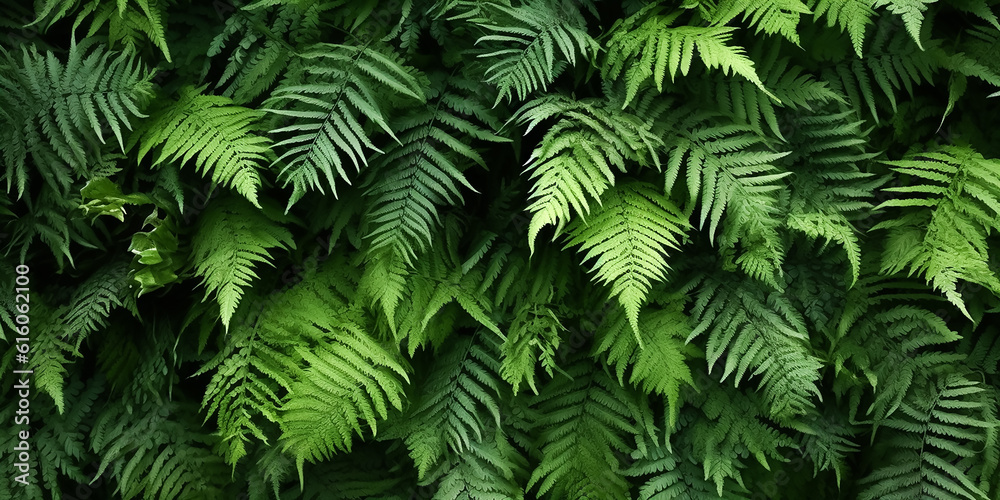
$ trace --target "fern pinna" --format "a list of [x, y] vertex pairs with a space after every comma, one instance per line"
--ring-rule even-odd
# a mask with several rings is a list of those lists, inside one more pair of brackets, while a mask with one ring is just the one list
[[[997, 0], [719, 0], [598, 2], [593, 0], [264, 0], [221, 2], [182, 0], [0, 0], [0, 259], [4, 433], [0, 437], [0, 498], [245, 499], [948, 499], [1000, 499], [1000, 147], [993, 118], [1000, 110], [1000, 23]], [[23, 372], [30, 374], [30, 397], [20, 396]]]

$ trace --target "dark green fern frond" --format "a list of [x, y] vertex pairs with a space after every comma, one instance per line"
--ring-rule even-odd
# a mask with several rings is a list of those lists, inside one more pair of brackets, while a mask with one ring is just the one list
[[425, 106], [417, 107], [390, 123], [399, 140], [391, 144], [373, 162], [367, 182], [371, 185], [367, 193], [370, 209], [365, 218], [371, 243], [369, 253], [386, 249], [396, 252], [411, 266], [417, 254], [427, 250], [436, 226], [440, 221], [437, 207], [458, 205], [462, 202], [461, 187], [477, 192], [468, 182], [462, 172], [472, 165], [485, 166], [485, 161], [473, 146], [473, 141], [507, 142], [463, 115], [485, 113], [487, 108], [475, 100], [475, 92], [481, 88], [468, 80], [434, 74], [436, 97]]
[[648, 183], [622, 183], [605, 192], [601, 197], [601, 205], [593, 211], [592, 216], [586, 220], [576, 219], [568, 229], [567, 247], [579, 245], [585, 261], [594, 261], [593, 273], [595, 280], [611, 287], [611, 295], [617, 297], [625, 311], [634, 332], [639, 337], [638, 315], [654, 282], [665, 280], [668, 268], [667, 251], [679, 249], [679, 240], [690, 226], [676, 206]]
[[364, 129], [363, 122], [370, 122], [399, 142], [387, 122], [385, 101], [374, 97], [383, 92], [394, 92], [420, 101], [424, 99], [423, 92], [411, 70], [405, 68], [396, 57], [384, 49], [346, 45], [320, 44], [300, 55], [306, 62], [304, 78], [278, 87], [265, 105], [271, 114], [288, 119], [293, 123], [271, 131], [287, 137], [274, 145], [282, 153], [274, 164], [282, 166], [279, 175], [286, 185], [293, 185], [289, 208], [310, 189], [324, 192], [324, 185], [328, 186], [336, 197], [336, 179], [351, 183], [344, 165], [349, 161], [358, 170], [369, 162], [367, 150], [380, 152]]
[[612, 499], [628, 497], [629, 485], [621, 473], [623, 467], [618, 455], [632, 450], [629, 441], [643, 430], [643, 422], [637, 422], [642, 412], [639, 398], [601, 370], [595, 368], [587, 358], [581, 358], [565, 369], [569, 376], [559, 376], [543, 388], [533, 403], [540, 416], [535, 425], [539, 432], [539, 448], [541, 452], [541, 461], [531, 474], [528, 487], [537, 489], [539, 495], [550, 495], [554, 498], [587, 498]]
[[478, 12], [485, 17], [470, 20], [479, 27], [489, 33], [476, 41], [477, 45], [483, 43], [491, 52], [478, 55], [494, 63], [486, 70], [487, 82], [496, 85], [499, 91], [495, 105], [504, 99], [511, 100], [515, 94], [519, 100], [524, 100], [531, 94], [539, 90], [545, 90], [566, 67], [575, 65], [578, 57], [586, 60], [596, 55], [600, 48], [597, 42], [587, 33], [584, 19], [575, 3], [547, 0], [529, 0], [522, 5], [514, 7], [489, 2]]
[[175, 402], [155, 402], [151, 400], [134, 414], [127, 413], [124, 405], [110, 405], [97, 417], [91, 435], [91, 447], [101, 455], [101, 463], [96, 475], [100, 477], [107, 468], [115, 478], [122, 498], [178, 498], [203, 499], [218, 498], [222, 493], [222, 484], [229, 471], [220, 457], [211, 450], [219, 442], [217, 437], [198, 431], [197, 422], [193, 421], [194, 409]]
[[72, 39], [66, 62], [62, 63], [52, 52], [40, 53], [34, 47], [21, 49], [21, 58], [5, 51], [0, 58], [0, 100], [5, 111], [0, 114], [0, 123], [8, 132], [2, 149], [6, 167], [4, 173], [8, 192], [15, 185], [20, 198], [24, 193], [28, 182], [25, 161], [29, 155], [36, 169], [54, 186], [68, 187], [71, 175], [63, 165], [68, 165], [78, 176], [88, 171], [90, 155], [104, 143], [104, 126], [109, 127], [123, 149], [122, 128], [132, 129], [130, 117], [144, 117], [140, 110], [151, 89], [150, 78], [134, 55], [107, 51], [90, 38], [78, 44]]
[[771, 416], [779, 420], [803, 414], [815, 405], [815, 399], [822, 399], [818, 384], [822, 365], [811, 349], [807, 330], [800, 314], [787, 299], [778, 293], [770, 291], [759, 283], [728, 273], [708, 278], [701, 282], [692, 314], [697, 325], [688, 337], [689, 341], [707, 332], [706, 354], [709, 370], [725, 355], [725, 363], [722, 380], [732, 375], [736, 386], [745, 378], [761, 375], [758, 387], [771, 406]]
[[201, 217], [192, 244], [192, 259], [196, 263], [194, 271], [201, 278], [206, 290], [206, 297], [214, 294], [220, 307], [220, 313], [223, 324], [227, 329], [241, 299], [243, 292], [257, 276], [253, 269], [254, 265], [261, 262], [269, 263], [271, 249], [294, 245], [291, 233], [283, 227], [266, 216], [261, 210], [235, 198], [228, 198], [211, 204]]
[[[757, 134], [764, 134], [763, 124], [767, 125], [769, 131], [776, 137], [785, 140], [779, 121], [786, 115], [785, 110], [809, 110], [829, 102], [843, 100], [838, 94], [830, 89], [828, 83], [815, 78], [801, 67], [792, 64], [790, 58], [781, 56], [780, 45], [775, 44], [766, 49], [764, 44], [759, 44], [750, 50], [756, 62], [758, 71], [765, 87], [779, 99], [777, 103], [759, 87], [743, 79], [735, 79], [719, 74], [714, 75], [714, 92], [706, 96], [706, 107], [715, 106], [723, 113], [732, 117], [736, 122], [750, 124]], [[692, 87], [704, 84], [700, 82], [689, 82]]]
[[872, 0], [810, 0], [809, 4], [813, 11], [814, 15], [818, 20], [822, 15], [826, 17], [828, 28], [838, 24], [840, 29], [848, 33], [855, 51], [859, 57], [863, 56], [863, 47], [866, 31], [869, 25], [873, 24], [872, 19], [875, 15]]
[[863, 57], [851, 57], [823, 70], [824, 80], [830, 82], [835, 90], [843, 92], [857, 111], [867, 107], [877, 124], [880, 119], [878, 108], [885, 106], [881, 103], [883, 95], [892, 112], [896, 112], [899, 91], [904, 90], [911, 96], [916, 85], [931, 81], [940, 64], [931, 52], [924, 52], [920, 46], [892, 23], [891, 19], [883, 18], [877, 23], [872, 40]]
[[986, 431], [1000, 424], [988, 407], [996, 403], [986, 399], [988, 393], [981, 383], [959, 373], [953, 373], [942, 377], [934, 383], [913, 392], [901, 403], [899, 412], [882, 424], [887, 428], [877, 442], [881, 446], [882, 456], [878, 466], [862, 481], [868, 487], [858, 496], [863, 500], [898, 500], [914, 498], [988, 500], [987, 494], [976, 485], [969, 471], [986, 440]]
[[790, 178], [791, 192], [786, 225], [812, 239], [821, 238], [841, 246], [846, 253], [852, 277], [851, 286], [860, 278], [861, 250], [858, 234], [851, 220], [867, 213], [873, 206], [868, 200], [883, 180], [861, 170], [858, 164], [874, 158], [876, 154], [866, 152], [867, 134], [861, 127], [862, 123], [853, 119], [854, 112], [805, 114], [795, 117], [793, 135], [789, 138], [793, 153], [785, 159], [795, 174]]
[[451, 343], [436, 357], [434, 369], [422, 386], [422, 391], [414, 400], [415, 406], [407, 412], [405, 427], [408, 431], [405, 441], [421, 478], [442, 461], [447, 461], [452, 454], [463, 458], [476, 449], [484, 446], [494, 438], [492, 429], [499, 427], [501, 418], [499, 400], [501, 388], [498, 373], [500, 369], [496, 340], [488, 332], [478, 332], [473, 336], [466, 336]]
[[229, 98], [199, 94], [198, 89], [188, 88], [181, 92], [180, 99], [174, 104], [155, 114], [145, 122], [138, 134], [138, 141], [142, 143], [137, 154], [140, 160], [155, 147], [157, 153], [153, 161], [154, 166], [167, 162], [185, 163], [191, 159], [202, 175], [211, 178], [214, 183], [230, 186], [259, 208], [257, 194], [261, 183], [258, 171], [271, 154], [270, 140], [253, 133], [254, 125], [265, 113], [233, 105]]
[[928, 152], [910, 154], [904, 160], [883, 162], [900, 174], [909, 176], [913, 181], [911, 185], [887, 188], [888, 192], [903, 193], [908, 197], [887, 200], [876, 208], [902, 207], [908, 209], [898, 217], [881, 222], [871, 230], [888, 230], [882, 258], [882, 272], [895, 273], [905, 270], [924, 277], [965, 315], [971, 319], [958, 285], [960, 280], [985, 287], [1000, 296], [1000, 280], [995, 269], [990, 266], [987, 236], [1000, 229], [1000, 161], [986, 158], [968, 147], [940, 146]]
[[117, 0], [113, 2], [87, 1], [82, 3], [78, 0], [42, 0], [36, 3], [36, 19], [28, 25], [39, 24], [48, 30], [57, 22], [68, 17], [78, 8], [73, 24], [74, 30], [91, 16], [91, 23], [85, 36], [91, 37], [98, 33], [106, 24], [108, 28], [108, 38], [113, 45], [120, 43], [129, 51], [138, 52], [141, 47], [138, 42], [149, 41], [162, 52], [167, 62], [171, 61], [169, 49], [166, 42], [165, 9], [166, 0]]
[[527, 475], [528, 463], [517, 448], [511, 445], [506, 436], [498, 430], [494, 435], [473, 443], [468, 451], [460, 455], [456, 463], [440, 480], [434, 498], [454, 500], [470, 500], [489, 499], [520, 500], [524, 499], [524, 489], [522, 485]]

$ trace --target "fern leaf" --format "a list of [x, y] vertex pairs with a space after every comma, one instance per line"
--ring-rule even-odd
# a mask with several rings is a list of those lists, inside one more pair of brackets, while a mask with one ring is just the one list
[[683, 341], [691, 332], [690, 319], [678, 308], [679, 302], [670, 308], [643, 311], [639, 318], [640, 336], [631, 331], [627, 315], [620, 310], [604, 320], [598, 332], [594, 353], [607, 353], [607, 363], [614, 366], [620, 383], [624, 384], [624, 373], [630, 368], [629, 382], [649, 393], [659, 394], [666, 399], [668, 411], [668, 425], [675, 426], [682, 405], [681, 388], [695, 385], [687, 360], [699, 354], [693, 346]]
[[548, 494], [558, 498], [624, 498], [628, 496], [629, 484], [621, 475], [622, 466], [616, 453], [624, 453], [629, 449], [628, 438], [640, 432], [635, 423], [641, 410], [637, 398], [600, 370], [595, 370], [584, 357], [566, 369], [569, 376], [555, 379], [542, 390], [533, 403], [540, 415], [535, 424], [540, 431], [541, 461], [532, 473], [528, 483], [528, 488], [537, 488], [539, 496]]
[[292, 124], [270, 131], [287, 137], [274, 145], [283, 151], [273, 165], [282, 165], [279, 175], [286, 185], [294, 185], [288, 208], [312, 188], [324, 193], [323, 185], [328, 185], [336, 197], [336, 179], [350, 183], [345, 166], [348, 160], [358, 170], [369, 162], [366, 150], [380, 152], [363, 129], [362, 121], [366, 118], [396, 140], [387, 122], [385, 103], [374, 96], [381, 91], [390, 91], [423, 101], [423, 92], [414, 76], [393, 57], [367, 47], [321, 44], [302, 54], [306, 62], [304, 83], [295, 82], [280, 86], [265, 103], [269, 113], [292, 120]]
[[821, 16], [827, 16], [827, 26], [831, 27], [836, 24], [840, 26], [841, 30], [848, 33], [855, 51], [859, 58], [863, 56], [863, 46], [867, 27], [873, 23], [872, 18], [875, 14], [872, 0], [814, 0], [813, 13], [817, 19]]
[[958, 373], [953, 373], [941, 378], [925, 390], [914, 393], [903, 402], [898, 413], [884, 423], [892, 435], [878, 440], [885, 450], [884, 461], [863, 480], [867, 487], [858, 497], [864, 500], [875, 499], [900, 499], [918, 497], [949, 499], [985, 500], [989, 498], [968, 475], [970, 463], [967, 459], [977, 456], [986, 438], [986, 430], [998, 424], [995, 418], [989, 418], [986, 408], [985, 391], [981, 384]]
[[764, 397], [769, 401], [772, 418], [781, 419], [803, 414], [814, 406], [813, 398], [822, 399], [818, 385], [822, 363], [812, 354], [808, 341], [808, 333], [799, 313], [786, 298], [775, 292], [768, 292], [755, 282], [720, 276], [702, 282], [692, 314], [697, 325], [688, 337], [689, 341], [707, 332], [706, 356], [710, 371], [725, 354], [723, 380], [732, 375], [737, 386], [746, 377], [761, 375], [758, 389], [763, 389]]
[[924, 19], [924, 13], [927, 9], [929, 4], [935, 3], [938, 0], [875, 0], [873, 6], [875, 8], [886, 7], [888, 11], [902, 18], [907, 31], [919, 47], [923, 49], [921, 42], [920, 30]]
[[663, 83], [668, 75], [672, 83], [679, 72], [683, 77], [689, 73], [695, 49], [708, 70], [719, 68], [725, 73], [737, 74], [754, 84], [770, 97], [777, 99], [764, 86], [744, 48], [729, 45], [734, 28], [721, 26], [702, 27], [694, 26], [671, 27], [679, 13], [664, 15], [654, 3], [628, 18], [619, 21], [612, 27], [607, 49], [608, 56], [601, 68], [603, 78], [608, 81], [624, 78], [627, 88], [623, 108], [630, 103], [647, 79], [651, 78], [658, 91], [663, 92]]
[[479, 38], [475, 44], [486, 43], [492, 51], [478, 56], [495, 62], [486, 70], [486, 82], [496, 85], [499, 91], [494, 106], [505, 99], [511, 100], [516, 92], [518, 100], [524, 100], [531, 94], [539, 90], [545, 90], [568, 65], [575, 65], [578, 55], [582, 59], [588, 59], [599, 51], [599, 45], [586, 31], [583, 17], [573, 4], [552, 2], [547, 0], [533, 0], [515, 8], [495, 3], [487, 3], [480, 13], [487, 17], [471, 20], [479, 27], [489, 33]]
[[897, 218], [879, 222], [872, 230], [888, 230], [882, 261], [882, 272], [896, 273], [906, 269], [925, 278], [965, 315], [971, 319], [958, 285], [959, 280], [977, 284], [987, 288], [995, 294], [1000, 294], [1000, 280], [989, 262], [987, 236], [1000, 227], [1000, 161], [986, 158], [968, 147], [941, 146], [929, 152], [912, 154], [901, 160], [884, 162], [897, 172], [913, 179], [913, 185], [889, 188], [885, 191], [913, 194], [883, 202], [878, 208], [909, 207], [907, 211]]
[[254, 265], [261, 262], [269, 263], [269, 250], [293, 245], [290, 232], [264, 215], [260, 210], [234, 198], [213, 203], [200, 218], [198, 228], [192, 243], [192, 257], [195, 264], [195, 273], [201, 277], [206, 289], [206, 296], [215, 295], [220, 307], [221, 320], [227, 329], [241, 299], [243, 292], [257, 276], [253, 269]]
[[619, 185], [603, 194], [600, 206], [587, 221], [575, 221], [569, 228], [567, 246], [579, 245], [586, 261], [596, 261], [592, 270], [597, 281], [610, 286], [612, 296], [616, 296], [624, 309], [637, 339], [640, 334], [638, 320], [639, 312], [653, 283], [664, 280], [668, 269], [667, 252], [678, 249], [679, 239], [690, 226], [678, 209], [650, 185], [641, 183], [628, 183]]
[[140, 160], [152, 149], [157, 148], [157, 154], [153, 161], [154, 166], [166, 162], [185, 163], [192, 158], [199, 172], [206, 176], [210, 173], [213, 182], [230, 186], [259, 208], [257, 194], [261, 183], [258, 171], [262, 162], [271, 154], [269, 139], [256, 135], [252, 131], [254, 123], [262, 117], [263, 113], [233, 105], [231, 100], [224, 97], [203, 95], [190, 88], [182, 92], [180, 100], [175, 104], [154, 115], [144, 123], [140, 135], [141, 146], [137, 154]]
[[541, 143], [533, 152], [527, 163], [533, 185], [528, 210], [533, 213], [528, 230], [529, 246], [533, 253], [537, 234], [544, 226], [554, 225], [557, 236], [572, 218], [572, 211], [585, 216], [590, 210], [589, 198], [599, 199], [603, 192], [615, 182], [612, 167], [624, 172], [627, 162], [659, 164], [654, 148], [662, 143], [638, 117], [618, 110], [604, 102], [592, 99], [576, 101], [562, 96], [551, 96], [537, 99], [525, 105], [513, 119], [527, 125], [526, 134], [544, 120], [560, 116], [561, 120], [550, 128]]

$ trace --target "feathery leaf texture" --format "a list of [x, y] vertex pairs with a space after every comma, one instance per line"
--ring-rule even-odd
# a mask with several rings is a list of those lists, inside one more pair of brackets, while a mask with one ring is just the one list
[[204, 175], [209, 174], [214, 183], [230, 186], [256, 206], [260, 207], [257, 198], [261, 183], [258, 171], [271, 153], [270, 140], [253, 133], [254, 125], [265, 113], [233, 105], [228, 98], [201, 94], [195, 89], [186, 89], [177, 103], [154, 115], [144, 123], [140, 135], [141, 146], [138, 152], [139, 160], [156, 147], [157, 154], [152, 164], [157, 165], [166, 162], [176, 162], [183, 164], [193, 159], [198, 170]]
[[972, 149], [953, 146], [941, 146], [930, 151], [908, 155], [905, 159], [885, 162], [897, 172], [912, 177], [911, 185], [886, 188], [888, 192], [905, 194], [881, 203], [877, 208], [903, 207], [908, 209], [900, 217], [878, 223], [872, 230], [888, 230], [882, 261], [882, 272], [897, 273], [904, 270], [924, 277], [967, 317], [969, 313], [958, 287], [959, 280], [980, 285], [1000, 295], [1000, 279], [990, 265], [987, 238], [994, 230], [1000, 230], [1000, 161], [986, 158]]
[[487, 34], [475, 41], [488, 47], [489, 52], [477, 55], [494, 63], [486, 70], [487, 82], [496, 85], [499, 91], [494, 106], [505, 99], [510, 101], [516, 92], [518, 100], [524, 100], [537, 90], [545, 90], [566, 67], [575, 65], [578, 57], [585, 60], [596, 55], [601, 46], [586, 32], [583, 17], [574, 4], [569, 2], [553, 2], [549, 0], [531, 0], [520, 6], [514, 7], [493, 3], [485, 3], [479, 14], [485, 16], [472, 21]]
[[[67, 187], [74, 172], [78, 175], [87, 169], [89, 152], [105, 142], [106, 127], [110, 128], [120, 147], [124, 148], [122, 128], [132, 130], [131, 117], [145, 117], [140, 110], [151, 93], [150, 74], [146, 73], [135, 54], [110, 52], [93, 39], [88, 38], [79, 43], [72, 39], [65, 63], [61, 62], [53, 52], [40, 53], [34, 46], [21, 48], [20, 61], [12, 53], [4, 51], [0, 60], [0, 97], [4, 111], [0, 115], [0, 122], [6, 130], [2, 149], [8, 193], [14, 185], [20, 198], [24, 194], [28, 184], [27, 156], [53, 186]], [[73, 170], [67, 171], [64, 164]]]
[[387, 122], [385, 103], [375, 96], [391, 91], [423, 102], [423, 91], [411, 71], [401, 65], [397, 57], [374, 48], [345, 45], [318, 44], [300, 55], [307, 64], [303, 81], [279, 86], [265, 104], [269, 113], [292, 120], [290, 124], [271, 131], [286, 137], [273, 145], [281, 153], [273, 165], [281, 167], [279, 173], [285, 184], [293, 186], [289, 207], [309, 190], [317, 190], [323, 194], [325, 183], [336, 197], [336, 179], [350, 183], [345, 166], [348, 159], [357, 171], [368, 164], [368, 151], [381, 152], [365, 132], [362, 121], [373, 123], [398, 142]]
[[625, 172], [628, 163], [659, 165], [655, 149], [661, 142], [638, 117], [619, 110], [608, 102], [597, 100], [573, 100], [563, 96], [547, 96], [528, 103], [516, 114], [516, 121], [527, 126], [525, 134], [547, 119], [560, 118], [547, 132], [526, 163], [532, 185], [530, 211], [532, 216], [528, 231], [529, 246], [534, 252], [536, 236], [544, 226], [554, 225], [557, 236], [573, 217], [573, 213], [586, 216], [591, 208], [587, 198], [599, 199], [603, 192], [614, 184], [615, 176], [612, 167]]
[[761, 89], [767, 95], [776, 99], [764, 85], [754, 67], [754, 62], [747, 57], [746, 52], [742, 47], [729, 45], [734, 28], [722, 26], [699, 27], [693, 26], [672, 26], [679, 13], [665, 14], [653, 3], [628, 18], [617, 21], [611, 29], [612, 34], [607, 46], [607, 56], [601, 68], [603, 79], [610, 80], [624, 78], [628, 90], [622, 107], [627, 106], [650, 77], [657, 90], [662, 92], [665, 79], [669, 75], [671, 83], [678, 75], [687, 76], [691, 68], [691, 63], [696, 49], [701, 60], [709, 70], [719, 68], [727, 75], [731, 73], [740, 75]]
[[610, 286], [612, 295], [616, 296], [627, 313], [628, 320], [638, 338], [640, 334], [638, 319], [639, 313], [654, 282], [664, 280], [668, 269], [667, 252], [679, 249], [679, 239], [690, 226], [677, 208], [651, 185], [639, 183], [622, 183], [602, 194], [601, 204], [586, 221], [578, 220], [568, 228], [569, 238], [566, 246], [579, 245], [586, 261], [594, 261], [593, 272], [597, 281]]
[[209, 206], [199, 220], [198, 229], [192, 243], [192, 254], [198, 263], [194, 270], [201, 278], [206, 290], [206, 297], [214, 294], [219, 305], [222, 322], [227, 329], [245, 290], [257, 276], [253, 266], [258, 263], [270, 263], [270, 249], [285, 248], [293, 244], [291, 232], [266, 216], [261, 210], [237, 199], [224, 199]]

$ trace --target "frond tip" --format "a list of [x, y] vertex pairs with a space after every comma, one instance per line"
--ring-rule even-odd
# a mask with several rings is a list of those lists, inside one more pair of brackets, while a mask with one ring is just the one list
[[628, 317], [629, 322], [638, 337], [639, 333], [638, 315], [653, 282], [664, 280], [669, 266], [666, 260], [668, 250], [677, 250], [680, 236], [690, 227], [678, 208], [650, 185], [643, 183], [623, 183], [608, 191], [602, 197], [602, 203], [587, 221], [577, 220], [570, 226], [568, 246], [580, 245], [587, 261], [595, 260], [592, 271], [599, 282], [610, 284], [612, 296], [617, 296]]

